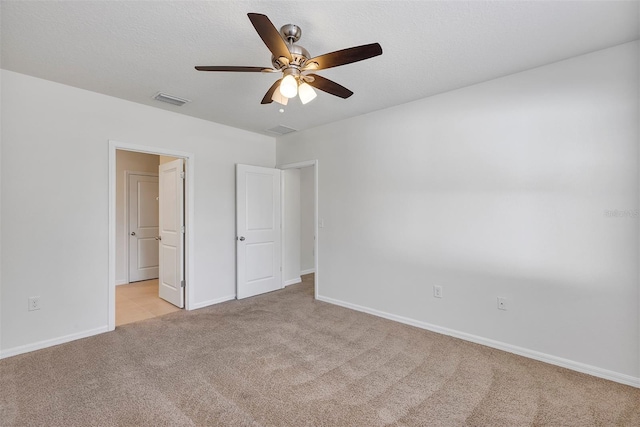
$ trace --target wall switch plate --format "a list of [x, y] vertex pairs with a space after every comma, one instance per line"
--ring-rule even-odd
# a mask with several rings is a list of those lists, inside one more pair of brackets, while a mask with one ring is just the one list
[[442, 286], [438, 285], [434, 285], [433, 288], [434, 297], [437, 298], [442, 298], [443, 296], [443, 290]]
[[40, 310], [40, 297], [38, 296], [36, 297], [29, 297], [28, 300], [28, 311]]
[[497, 308], [500, 310], [507, 310], [507, 299], [503, 297], [498, 297], [497, 300]]

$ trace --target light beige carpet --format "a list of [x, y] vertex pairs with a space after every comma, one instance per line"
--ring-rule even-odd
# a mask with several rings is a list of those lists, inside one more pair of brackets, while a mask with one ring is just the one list
[[0, 424], [4, 426], [184, 426], [194, 425], [235, 426], [640, 426], [640, 390], [313, 300], [311, 283], [302, 283], [274, 293], [190, 312], [181, 312], [120, 327], [116, 331], [0, 361]]

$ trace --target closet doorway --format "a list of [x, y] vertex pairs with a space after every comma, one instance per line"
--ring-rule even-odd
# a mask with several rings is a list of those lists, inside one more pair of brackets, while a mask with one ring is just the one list
[[318, 160], [302, 162], [282, 165], [282, 209], [283, 287], [299, 283], [306, 283], [314, 287], [314, 295], [317, 299], [319, 282], [318, 249], [318, 229], [321, 222], [318, 217]]

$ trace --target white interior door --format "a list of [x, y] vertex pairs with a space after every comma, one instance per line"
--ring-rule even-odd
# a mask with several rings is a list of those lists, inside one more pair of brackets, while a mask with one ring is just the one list
[[128, 203], [129, 217], [129, 282], [133, 282], [158, 278], [159, 269], [157, 238], [158, 234], [158, 176], [137, 175], [129, 175], [128, 189], [129, 197]]
[[237, 175], [236, 185], [237, 241], [237, 298], [240, 299], [282, 288], [281, 255], [281, 209], [280, 170], [239, 164], [236, 169]]
[[159, 165], [159, 249], [159, 297], [181, 308], [184, 306], [184, 185], [183, 159], [177, 159], [173, 161]]

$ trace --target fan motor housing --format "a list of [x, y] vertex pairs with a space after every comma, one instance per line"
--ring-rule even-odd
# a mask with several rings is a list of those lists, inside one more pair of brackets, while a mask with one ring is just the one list
[[[297, 67], [299, 68], [303, 66], [305, 62], [309, 59], [310, 55], [308, 51], [303, 47], [299, 45], [293, 44], [286, 45], [292, 57], [292, 61], [288, 65], [291, 66]], [[285, 68], [287, 65], [286, 63], [281, 62], [279, 58], [275, 58], [272, 54], [271, 60], [274, 68], [279, 69]]]
[[272, 56], [271, 61], [274, 67], [279, 70], [290, 67], [297, 68], [301, 68], [309, 58], [310, 56], [309, 52], [304, 47], [294, 44], [301, 38], [302, 32], [300, 27], [294, 24], [286, 24], [281, 27], [280, 32], [281, 35], [285, 41], [292, 58], [291, 62], [287, 63], [280, 60], [280, 58], [276, 58]]

